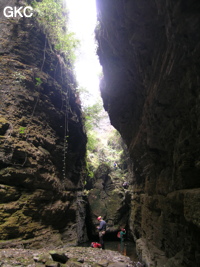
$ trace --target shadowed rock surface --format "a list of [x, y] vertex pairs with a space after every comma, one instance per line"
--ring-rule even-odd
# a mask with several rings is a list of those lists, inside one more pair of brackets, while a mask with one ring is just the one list
[[[34, 18], [4, 18], [3, 9], [6, 5], [15, 6], [23, 5], [22, 1], [0, 1], [0, 17], [1, 21], [0, 28], [0, 62], [1, 66], [0, 73], [1, 86], [0, 91], [0, 194], [0, 239], [5, 240], [12, 240], [9, 245], [14, 245], [16, 239], [27, 239], [35, 241], [35, 246], [40, 246], [44, 243], [53, 240], [54, 245], [59, 244], [63, 241], [75, 243], [87, 240], [84, 223], [85, 219], [85, 202], [81, 195], [85, 153], [86, 137], [83, 129], [82, 116], [75, 92], [76, 83], [72, 70], [71, 64], [63, 56], [56, 53], [46, 37], [40, 29]], [[26, 246], [31, 245], [26, 242]]]
[[199, 214], [200, 206], [200, 120], [200, 108], [199, 95], [200, 81], [199, 77], [200, 35], [199, 31], [200, 23], [200, 5], [198, 1], [169, 1], [97, 0], [98, 14], [99, 23], [96, 30], [96, 35], [98, 42], [98, 54], [103, 68], [104, 78], [101, 84], [101, 92], [104, 102], [104, 106], [110, 117], [111, 123], [121, 134], [127, 145], [132, 159], [132, 189], [131, 212], [129, 219], [129, 225], [132, 236], [136, 242], [138, 251], [148, 266], [198, 266], [200, 262], [200, 218]]

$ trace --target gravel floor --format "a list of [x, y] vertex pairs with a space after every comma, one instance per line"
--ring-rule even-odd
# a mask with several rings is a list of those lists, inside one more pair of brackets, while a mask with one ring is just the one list
[[[51, 251], [47, 249], [34, 250], [24, 249], [0, 249], [0, 267], [23, 267], [21, 266], [35, 267], [43, 266], [50, 267], [62, 267], [66, 266], [73, 267], [79, 266], [86, 267], [92, 266], [119, 267], [138, 267], [142, 266], [140, 263], [132, 262], [129, 257], [124, 256], [119, 253], [115, 251], [107, 250], [103, 250], [95, 248], [73, 247], [66, 247], [68, 248]], [[57, 255], [57, 259], [53, 259], [52, 255]], [[67, 261], [64, 260], [67, 259]]]

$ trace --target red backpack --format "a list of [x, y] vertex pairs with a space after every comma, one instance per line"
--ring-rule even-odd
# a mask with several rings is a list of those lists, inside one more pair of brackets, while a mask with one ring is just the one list
[[101, 248], [101, 244], [100, 244], [96, 242], [92, 242], [91, 245], [91, 247], [96, 248]]
[[117, 237], [120, 238], [120, 230], [117, 234]]

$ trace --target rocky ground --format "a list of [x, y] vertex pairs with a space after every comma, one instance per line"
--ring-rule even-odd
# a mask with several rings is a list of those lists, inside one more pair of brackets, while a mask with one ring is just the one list
[[109, 250], [102, 250], [95, 248], [73, 247], [68, 247], [54, 251], [46, 249], [39, 250], [19, 249], [0, 249], [0, 267], [11, 267], [16, 266], [21, 267], [25, 266], [32, 267], [38, 267], [42, 266], [49, 267], [76, 267], [80, 266], [87, 267], [91, 266], [120, 267], [138, 267], [142, 266], [140, 263], [132, 262], [128, 256], [124, 256], [117, 252]]

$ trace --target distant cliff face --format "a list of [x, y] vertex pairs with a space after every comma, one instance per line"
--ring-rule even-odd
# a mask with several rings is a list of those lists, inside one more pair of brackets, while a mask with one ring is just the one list
[[87, 222], [89, 231], [88, 236], [90, 235], [90, 238], [93, 239], [95, 234], [97, 234], [96, 228], [97, 222], [97, 218], [100, 214], [106, 222], [108, 227], [106, 237], [108, 240], [109, 238], [113, 239], [113, 236], [117, 237], [117, 232], [122, 228], [126, 227], [127, 222], [130, 209], [130, 192], [124, 189], [122, 185], [124, 176], [127, 176], [119, 168], [112, 170], [105, 164], [101, 164], [96, 171], [94, 179], [95, 181], [93, 187], [90, 191], [88, 195], [88, 211]]
[[[84, 227], [84, 201], [81, 196], [82, 184], [82, 174], [84, 170], [84, 164], [86, 137], [83, 128], [82, 117], [77, 98], [74, 91], [75, 81], [70, 63], [65, 60], [61, 55], [56, 54], [46, 37], [42, 32], [33, 18], [12, 18], [8, 19], [3, 16], [2, 10], [8, 3], [0, 4], [1, 9], [0, 14], [1, 23], [0, 28], [0, 82], [1, 86], [0, 91], [0, 195], [0, 240], [17, 239], [31, 239], [47, 241], [53, 240], [53, 244], [62, 240], [69, 242], [85, 241], [86, 237]], [[9, 5], [19, 6], [19, 1], [9, 1]]]
[[138, 1], [132, 0], [124, 1], [120, 0], [116, 1], [97, 0], [99, 24], [96, 31], [96, 35], [98, 42], [98, 54], [103, 67], [104, 79], [101, 86], [101, 90], [104, 106], [108, 113], [112, 124], [121, 134], [128, 146], [132, 161], [132, 209], [129, 220], [129, 225], [131, 233], [136, 242], [138, 251], [149, 266], [166, 266], [198, 266], [200, 262], [200, 242], [198, 237], [200, 233], [200, 189], [200, 97], [199, 61], [200, 51], [200, 36], [199, 32], [200, 22], [199, 12], [200, 6], [196, 1]]

